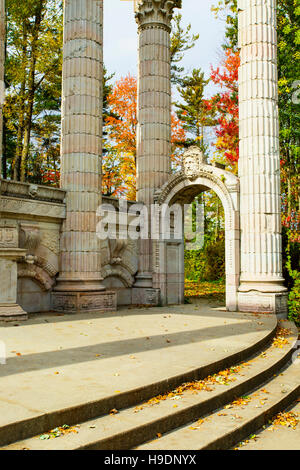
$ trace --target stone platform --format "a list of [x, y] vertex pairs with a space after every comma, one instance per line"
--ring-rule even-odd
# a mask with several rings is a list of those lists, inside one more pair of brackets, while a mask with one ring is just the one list
[[213, 373], [255, 352], [267, 342], [274, 333], [277, 322], [275, 316], [227, 312], [220, 305], [204, 302], [196, 304], [145, 309], [122, 309], [114, 313], [65, 315], [52, 313], [41, 315], [32, 315], [26, 324], [0, 322], [0, 344], [5, 347], [7, 356], [6, 364], [0, 364], [0, 446], [45, 431], [59, 424], [73, 424], [108, 412], [113, 408], [121, 408], [154, 396], [169, 387], [174, 387], [187, 380]]

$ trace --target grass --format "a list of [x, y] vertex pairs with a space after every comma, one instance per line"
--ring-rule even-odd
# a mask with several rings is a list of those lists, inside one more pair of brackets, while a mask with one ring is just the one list
[[221, 279], [216, 281], [199, 281], [185, 280], [185, 297], [187, 298], [191, 297], [196, 298], [205, 298], [223, 301], [225, 300], [225, 279]]

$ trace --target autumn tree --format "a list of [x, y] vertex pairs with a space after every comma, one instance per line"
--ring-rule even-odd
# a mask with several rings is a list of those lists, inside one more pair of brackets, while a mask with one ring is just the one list
[[112, 91], [108, 97], [108, 103], [112, 114], [108, 116], [105, 121], [108, 129], [109, 136], [115, 143], [116, 147], [119, 151], [131, 154], [135, 161], [136, 158], [136, 140], [137, 118], [137, 79], [129, 74], [116, 82], [112, 89]]
[[219, 86], [220, 91], [214, 95], [210, 102], [211, 106], [217, 111], [217, 120], [216, 133], [217, 139], [214, 145], [218, 153], [237, 169], [236, 165], [239, 157], [239, 114], [238, 91], [238, 69], [240, 62], [239, 53], [228, 49], [225, 52], [225, 58], [221, 66], [211, 70], [211, 79], [214, 84]]
[[[48, 164], [52, 165], [52, 155], [57, 165], [59, 157], [59, 138], [61, 94], [62, 36], [62, 12], [61, 3], [54, 0], [31, 0], [23, 3], [15, 0], [7, 0], [7, 51], [6, 70], [7, 98], [4, 107], [4, 135], [5, 155], [3, 165], [5, 175], [20, 181], [40, 179], [43, 171], [47, 171]], [[34, 161], [39, 153], [40, 162], [38, 167]]]
[[[134, 200], [136, 196], [136, 191], [135, 187], [136, 179], [136, 142], [137, 120], [137, 78], [130, 75], [127, 75], [116, 82], [113, 87], [111, 93], [108, 97], [109, 110], [110, 114], [105, 118], [105, 126], [110, 149], [107, 155], [103, 155], [103, 168], [104, 182], [109, 178], [113, 179], [110, 186], [114, 189], [111, 195], [126, 195], [128, 199]], [[171, 120], [171, 142], [172, 146], [171, 157], [173, 170], [181, 166], [182, 143], [186, 140], [186, 134], [183, 128], [182, 123], [175, 113], [172, 113]], [[107, 182], [105, 182], [103, 189], [107, 195]], [[113, 164], [113, 172], [111, 170]]]
[[175, 103], [176, 113], [178, 117], [183, 123], [184, 130], [192, 136], [186, 140], [186, 145], [198, 145], [205, 154], [207, 152], [208, 146], [205, 141], [205, 130], [211, 127], [215, 124], [214, 109], [204, 97], [205, 88], [209, 82], [209, 79], [205, 79], [204, 74], [200, 69], [194, 69], [191, 75], [182, 79], [181, 85], [177, 87], [182, 101]]

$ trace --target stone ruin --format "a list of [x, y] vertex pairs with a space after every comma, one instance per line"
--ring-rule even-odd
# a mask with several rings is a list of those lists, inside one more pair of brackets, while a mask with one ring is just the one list
[[[120, 305], [156, 305], [179, 304], [184, 301], [184, 239], [100, 240], [96, 235], [98, 208], [103, 201], [118, 207], [118, 200], [101, 197], [102, 113], [103, 41], [103, 0], [64, 0], [63, 83], [61, 157], [61, 189], [16, 182], [0, 179], [0, 320], [26, 319], [28, 313], [48, 311], [69, 312], [92, 312], [113, 311]], [[276, 0], [239, 0], [239, 40], [241, 63], [239, 72], [240, 144], [239, 175], [235, 176], [221, 167], [209, 165], [196, 147], [189, 149], [185, 155], [183, 169], [171, 175], [171, 118], [170, 43], [171, 21], [174, 9], [181, 7], [181, 0], [138, 0], [135, 8], [138, 28], [138, 107], [137, 158], [137, 200], [140, 205], [147, 208], [154, 204], [190, 203], [201, 191], [214, 190], [221, 199], [225, 213], [226, 249], [226, 306], [228, 310], [247, 312], [272, 312], [283, 317], [287, 315], [287, 293], [282, 275], [279, 136], [277, 90]], [[4, 81], [5, 2], [0, 0], [0, 82]], [[2, 113], [0, 113], [0, 143], [2, 134]]]

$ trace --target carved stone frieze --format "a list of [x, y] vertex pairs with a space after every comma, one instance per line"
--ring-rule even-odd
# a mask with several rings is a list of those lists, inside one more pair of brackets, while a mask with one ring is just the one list
[[79, 292], [55, 292], [52, 296], [52, 304], [55, 311], [60, 311], [70, 313], [75, 313], [112, 311], [117, 309], [116, 301], [116, 297], [115, 292], [85, 292], [87, 293]]
[[0, 220], [0, 248], [17, 248], [19, 243], [18, 238], [18, 230], [17, 225], [14, 221], [8, 220]]

